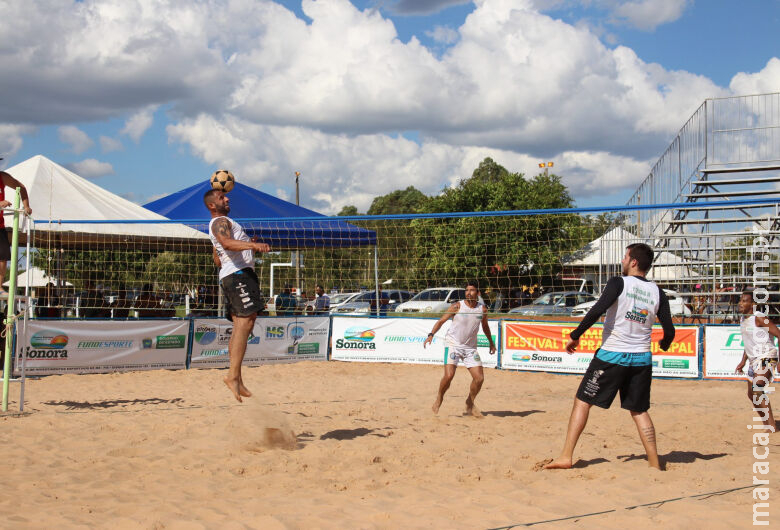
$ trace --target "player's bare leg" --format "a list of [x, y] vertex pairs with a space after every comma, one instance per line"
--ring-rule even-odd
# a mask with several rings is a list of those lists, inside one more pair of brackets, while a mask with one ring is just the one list
[[465, 414], [474, 416], [475, 417], [483, 417], [482, 413], [477, 408], [475, 405], [475, 400], [477, 395], [480, 391], [484, 381], [484, 376], [483, 367], [478, 366], [469, 368], [468, 369], [472, 376], [472, 381], [470, 387], [469, 395], [466, 401], [466, 407]]
[[635, 422], [639, 433], [640, 438], [647, 454], [648, 465], [660, 470], [661, 468], [657, 450], [656, 435], [654, 426], [648, 412], [637, 412], [631, 411], [631, 415]]
[[455, 373], [456, 366], [448, 364], [444, 366], [444, 374], [440, 382], [440, 383], [436, 399], [432, 407], [432, 411], [437, 415], [443, 400], [443, 398], [450, 385]]
[[573, 452], [587, 422], [591, 405], [575, 397], [573, 406], [567, 430], [565, 445], [560, 456], [544, 466], [544, 469], [568, 469], [572, 467], [573, 463]]
[[247, 317], [241, 317], [233, 315], [233, 329], [229, 344], [229, 348], [230, 365], [228, 375], [224, 380], [225, 384], [230, 389], [237, 401], [242, 402], [241, 396], [249, 397], [252, 394], [244, 386], [242, 381], [241, 368], [246, 349], [249, 334], [253, 327], [256, 315], [252, 315]]

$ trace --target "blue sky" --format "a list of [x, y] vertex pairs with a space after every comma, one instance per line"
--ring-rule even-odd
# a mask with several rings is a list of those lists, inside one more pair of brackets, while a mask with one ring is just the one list
[[780, 91], [779, 0], [712, 1], [670, 0], [549, 0], [482, 0], [473, 3], [454, 0], [329, 0], [187, 3], [160, 0], [59, 2], [12, 0], [0, 22], [0, 155], [4, 169], [39, 153], [71, 168], [106, 189], [141, 203], [194, 184], [221, 166], [232, 170], [240, 181], [286, 199], [294, 199], [294, 170], [302, 173], [302, 205], [330, 214], [350, 203], [365, 211], [373, 197], [412, 184], [430, 195], [466, 176], [488, 155], [512, 171], [535, 174], [537, 161], [552, 160], [580, 206], [624, 204], [691, 113], [708, 97]]

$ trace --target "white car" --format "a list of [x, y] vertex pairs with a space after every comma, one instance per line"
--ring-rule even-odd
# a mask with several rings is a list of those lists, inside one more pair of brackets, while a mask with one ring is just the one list
[[[454, 287], [444, 287], [440, 288], [431, 288], [423, 290], [408, 301], [397, 306], [395, 312], [410, 313], [444, 313], [455, 302], [465, 299], [465, 289]], [[479, 301], [485, 303], [480, 295]]]
[[[669, 301], [671, 316], [691, 316], [691, 310], [684, 302], [677, 292], [667, 289], [663, 289]], [[571, 313], [571, 317], [584, 317], [593, 305], [595, 305], [596, 301], [591, 301], [575, 306]]]
[[352, 292], [350, 293], [341, 293], [330, 295], [329, 312], [334, 313], [338, 312], [338, 308], [348, 303], [354, 299], [362, 294], [361, 292]]

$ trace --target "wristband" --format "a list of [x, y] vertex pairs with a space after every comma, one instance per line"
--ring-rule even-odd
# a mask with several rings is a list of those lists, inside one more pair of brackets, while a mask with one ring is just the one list
[[430, 333], [429, 332], [428, 337], [433, 337], [434, 335], [434, 333]]

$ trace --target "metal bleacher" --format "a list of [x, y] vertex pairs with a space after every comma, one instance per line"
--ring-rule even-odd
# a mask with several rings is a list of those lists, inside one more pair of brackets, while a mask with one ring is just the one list
[[[762, 247], [761, 255], [768, 258], [768, 276], [762, 279], [772, 295], [780, 296], [780, 108], [780, 93], [708, 99], [693, 114], [626, 204], [631, 205], [678, 204], [682, 206], [664, 210], [638, 210], [623, 221], [631, 232], [652, 244], [655, 248], [675, 255], [678, 271], [666, 275], [666, 285], [682, 293], [708, 293], [709, 312], [718, 301], [733, 307], [738, 291], [755, 283], [755, 239], [760, 236], [769, 244]], [[733, 200], [735, 205], [722, 204]]]

